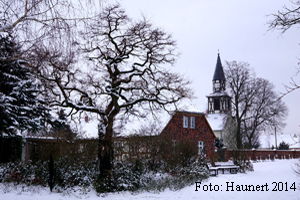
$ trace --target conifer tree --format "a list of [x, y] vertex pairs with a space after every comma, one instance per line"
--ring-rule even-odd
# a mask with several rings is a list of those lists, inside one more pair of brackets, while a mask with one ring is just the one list
[[10, 34], [2, 34], [0, 37], [0, 132], [2, 136], [4, 133], [10, 136], [17, 134], [17, 130], [23, 131], [28, 130], [34, 132], [38, 131], [49, 118], [49, 108], [47, 108], [46, 103], [41, 97], [39, 93], [39, 87], [38, 80], [34, 78], [29, 69], [27, 61], [23, 60], [21, 57], [20, 47], [15, 42]]
[[66, 140], [70, 141], [74, 140], [77, 135], [71, 130], [70, 125], [69, 125], [67, 120], [67, 116], [64, 110], [65, 109], [61, 109], [57, 112], [58, 118], [52, 122], [52, 135], [56, 137], [58, 137], [62, 139], [66, 139]]

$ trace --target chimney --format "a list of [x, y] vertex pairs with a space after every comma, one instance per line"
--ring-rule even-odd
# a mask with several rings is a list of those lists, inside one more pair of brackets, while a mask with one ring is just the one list
[[88, 116], [85, 116], [85, 121], [87, 124], [89, 120]]

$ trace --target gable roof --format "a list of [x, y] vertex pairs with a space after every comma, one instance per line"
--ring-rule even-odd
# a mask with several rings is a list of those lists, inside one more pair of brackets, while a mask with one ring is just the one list
[[183, 111], [175, 111], [170, 119], [165, 126], [161, 132], [161, 133], [165, 132], [165, 130], [168, 126], [169, 124], [172, 120], [175, 114], [179, 113], [183, 113], [184, 115], [184, 113], [189, 114], [197, 115], [202, 117], [207, 125], [210, 131], [213, 135], [214, 138], [216, 138], [216, 135], [215, 135], [213, 130], [205, 116], [205, 113], [199, 112]]
[[205, 117], [206, 119], [210, 125], [212, 129], [212, 130], [217, 131], [222, 131], [224, 129], [225, 125], [224, 120], [225, 120], [224, 118], [228, 115], [224, 114], [209, 114]]

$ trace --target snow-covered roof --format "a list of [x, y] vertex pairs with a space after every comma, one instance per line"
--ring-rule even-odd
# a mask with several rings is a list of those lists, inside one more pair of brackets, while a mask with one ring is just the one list
[[178, 107], [178, 111], [190, 112], [194, 112], [201, 113], [205, 112], [205, 110], [199, 108], [195, 105], [190, 102], [183, 102], [185, 103], [181, 103]]
[[229, 96], [227, 92], [225, 91], [221, 91], [217, 92], [211, 93], [206, 97], [214, 97], [225, 96]]
[[[118, 134], [118, 136], [122, 136], [124, 137], [137, 133], [138, 130], [144, 125], [150, 124], [152, 123], [156, 123], [160, 129], [158, 132], [160, 133], [168, 122], [170, 120], [171, 116], [166, 112], [162, 112], [160, 113], [156, 113], [154, 117], [151, 113], [145, 118], [130, 117], [129, 119], [124, 120], [122, 126], [117, 130]], [[90, 114], [88, 115], [89, 119], [87, 123], [85, 120], [85, 116], [87, 115], [82, 115], [80, 119], [81, 120], [76, 120], [76, 124], [73, 124], [73, 127], [76, 127], [77, 131], [83, 135], [80, 135], [84, 138], [97, 138], [98, 136], [98, 122], [99, 124], [97, 117]], [[203, 110], [202, 110], [198, 108], [194, 105], [189, 102], [182, 102], [178, 107], [178, 111], [190, 112], [199, 113], [204, 113]]]
[[213, 131], [220, 131], [224, 129], [224, 125], [225, 125], [224, 121], [224, 117], [226, 117], [226, 114], [209, 114], [205, 116], [207, 117], [206, 118], [210, 125]]
[[[290, 146], [290, 148], [300, 148], [300, 134], [282, 134], [278, 133], [277, 135], [276, 133], [277, 139], [277, 147], [283, 140], [286, 144], [287, 142]], [[259, 149], [260, 148], [271, 148], [273, 145], [275, 148], [275, 134], [262, 134], [259, 139], [260, 145]]]
[[47, 140], [56, 140], [57, 138], [56, 137], [48, 136], [24, 136], [25, 139], [35, 139], [42, 140], [40, 139]]
[[85, 118], [86, 116], [81, 117], [77, 122], [76, 120], [76, 127], [78, 132], [82, 134], [81, 137], [86, 138], [97, 138], [98, 136], [98, 125], [99, 121], [98, 121], [97, 117], [92, 117], [91, 115], [87, 117], [89, 118], [88, 119], [86, 123]]

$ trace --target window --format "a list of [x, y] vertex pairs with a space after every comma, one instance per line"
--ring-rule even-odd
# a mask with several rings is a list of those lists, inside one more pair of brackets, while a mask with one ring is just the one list
[[121, 154], [121, 150], [122, 146], [121, 148], [121, 142], [119, 141], [115, 142], [114, 141], [115, 153], [116, 154]]
[[216, 82], [218, 83], [215, 83], [215, 91], [219, 91], [220, 89], [220, 83]]
[[183, 128], [188, 128], [189, 127], [188, 118], [189, 117], [184, 116], [183, 119]]
[[177, 153], [176, 152], [177, 144], [178, 144], [176, 140], [172, 140], [172, 144], [173, 154]]
[[118, 141], [114, 143], [114, 147], [117, 148], [121, 147], [121, 143], [122, 142]]
[[177, 146], [177, 141], [176, 140], [172, 140], [172, 145], [173, 147]]
[[195, 117], [190, 117], [190, 128], [195, 129]]
[[219, 98], [215, 98], [214, 101], [214, 109], [215, 111], [219, 111], [220, 109], [220, 99]]
[[198, 141], [198, 154], [199, 156], [202, 152], [204, 148], [204, 142], [202, 141]]
[[132, 144], [134, 145], [131, 145], [131, 151], [132, 155], [136, 155], [138, 152], [138, 146], [136, 144]]

